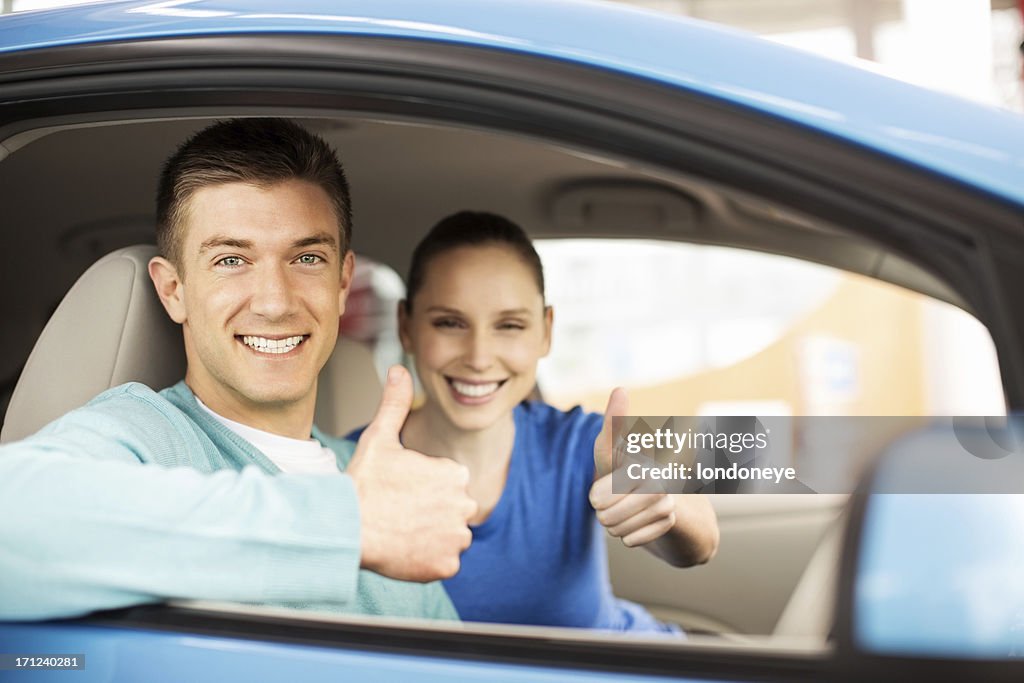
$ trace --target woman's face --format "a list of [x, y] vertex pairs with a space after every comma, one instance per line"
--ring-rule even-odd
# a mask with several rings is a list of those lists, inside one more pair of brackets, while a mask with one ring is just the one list
[[410, 314], [400, 310], [400, 333], [404, 349], [413, 355], [418, 374], [426, 394], [425, 409], [440, 412], [455, 428], [471, 432], [488, 428], [506, 416], [534, 389], [537, 361], [549, 352], [552, 314], [546, 306], [529, 266], [510, 248], [498, 245], [460, 247], [440, 254], [428, 263], [421, 289], [416, 293]]

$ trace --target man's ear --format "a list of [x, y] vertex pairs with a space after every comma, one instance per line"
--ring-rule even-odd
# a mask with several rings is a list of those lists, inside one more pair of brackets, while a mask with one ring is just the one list
[[158, 255], [149, 261], [148, 270], [150, 277], [154, 284], [157, 294], [170, 318], [176, 323], [181, 324], [185, 322], [186, 318], [183, 283], [176, 267], [170, 261]]
[[398, 302], [397, 306], [398, 328], [400, 340], [405, 354], [411, 354], [411, 338], [408, 331], [409, 322], [408, 315], [406, 308], [406, 299]]
[[355, 260], [354, 252], [350, 250], [345, 253], [342, 265], [342, 269], [340, 279], [339, 302], [339, 316], [344, 313], [346, 305], [347, 299], [350, 293], [352, 284], [354, 278]]
[[545, 306], [544, 315], [544, 330], [543, 351], [542, 356], [547, 356], [550, 351], [551, 346], [553, 322], [553, 307], [549, 305]]

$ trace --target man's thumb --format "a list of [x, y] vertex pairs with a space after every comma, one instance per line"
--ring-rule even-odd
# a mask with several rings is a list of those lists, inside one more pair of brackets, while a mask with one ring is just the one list
[[399, 435], [412, 406], [413, 396], [413, 386], [411, 377], [408, 371], [401, 365], [394, 365], [389, 368], [376, 414], [366, 429], [366, 433], [376, 440], [385, 440], [399, 443]]

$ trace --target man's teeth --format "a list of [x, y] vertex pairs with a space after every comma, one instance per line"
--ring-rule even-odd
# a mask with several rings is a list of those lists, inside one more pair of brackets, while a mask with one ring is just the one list
[[485, 384], [467, 384], [456, 380], [452, 380], [452, 386], [458, 393], [470, 397], [482, 397], [490, 394], [496, 391], [500, 385], [499, 381]]
[[289, 352], [300, 344], [305, 339], [304, 334], [283, 339], [271, 339], [255, 336], [243, 336], [242, 340], [244, 344], [257, 351], [270, 354], [281, 354]]

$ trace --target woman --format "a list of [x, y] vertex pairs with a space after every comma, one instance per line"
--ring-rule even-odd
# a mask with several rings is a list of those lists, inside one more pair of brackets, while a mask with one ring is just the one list
[[400, 435], [405, 446], [424, 453], [447, 456], [469, 467], [469, 492], [480, 508], [472, 522], [473, 544], [463, 553], [460, 572], [444, 584], [464, 620], [648, 631], [679, 631], [659, 622], [638, 605], [614, 598], [607, 575], [604, 526], [628, 545], [642, 545], [672, 564], [683, 566], [707, 561], [717, 548], [718, 531], [714, 513], [705, 497], [658, 494], [614, 494], [611, 489], [611, 415], [627, 412], [625, 391], [612, 392], [606, 418], [576, 408], [564, 413], [544, 403], [525, 401], [534, 389], [537, 361], [549, 352], [553, 311], [545, 304], [542, 266], [530, 240], [517, 225], [493, 214], [462, 212], [440, 221], [414, 250], [406, 299], [399, 307], [400, 334], [404, 350], [413, 357], [426, 401], [409, 415]]

